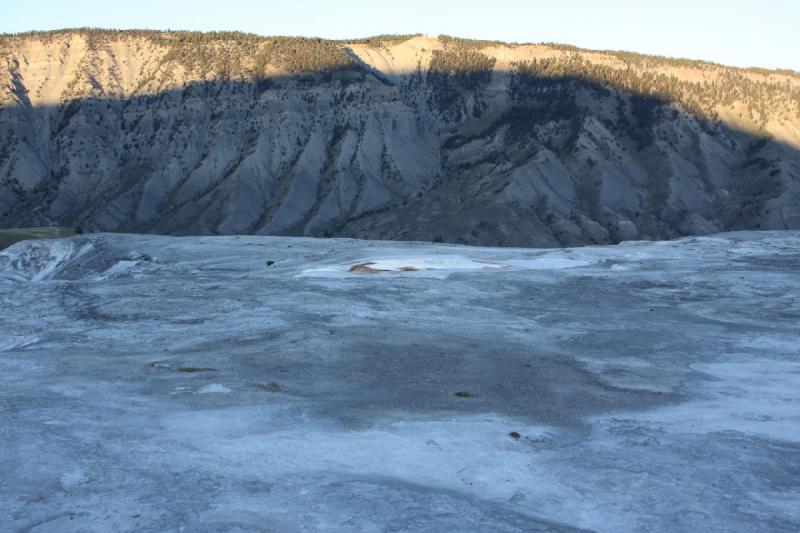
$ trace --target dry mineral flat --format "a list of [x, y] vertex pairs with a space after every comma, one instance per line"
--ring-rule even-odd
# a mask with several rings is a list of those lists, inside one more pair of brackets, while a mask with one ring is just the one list
[[800, 232], [735, 233], [671, 241], [553, 250], [480, 248], [414, 243], [256, 237], [169, 237], [103, 234], [16, 243], [0, 256], [0, 529], [35, 531], [665, 531], [799, 531], [800, 516]]

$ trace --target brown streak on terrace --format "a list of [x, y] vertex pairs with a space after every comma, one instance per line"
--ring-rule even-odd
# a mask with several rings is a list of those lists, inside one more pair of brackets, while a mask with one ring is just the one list
[[417, 272], [419, 269], [409, 266], [405, 266], [395, 270], [373, 268], [374, 262], [370, 261], [352, 266], [347, 272], [373, 274], [384, 272], [400, 273], [403, 272]]
[[387, 272], [387, 270], [381, 269], [376, 269], [370, 266], [376, 264], [373, 262], [367, 262], [352, 266], [347, 272], [354, 272], [371, 274], [375, 274], [381, 272]]

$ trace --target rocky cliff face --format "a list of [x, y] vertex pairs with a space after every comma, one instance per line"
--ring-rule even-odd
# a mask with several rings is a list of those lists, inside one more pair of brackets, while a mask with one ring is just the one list
[[200, 234], [240, 233], [333, 236], [539, 246], [613, 242], [639, 238], [660, 238], [744, 228], [800, 228], [800, 76], [792, 72], [733, 69], [705, 63], [541, 45], [518, 45], [415, 36], [339, 42], [229, 34], [65, 31], [0, 37], [0, 52], [6, 64], [0, 82], [0, 226], [72, 225], [94, 230]]

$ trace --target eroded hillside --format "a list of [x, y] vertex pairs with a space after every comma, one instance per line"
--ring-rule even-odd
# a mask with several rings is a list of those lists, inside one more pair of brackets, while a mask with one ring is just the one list
[[612, 52], [596, 52], [555, 45], [520, 45], [417, 36], [388, 36], [348, 42], [246, 35], [76, 30], [0, 37], [0, 52], [6, 64], [0, 90], [0, 225], [9, 227], [59, 224], [93, 230], [186, 233], [326, 235], [510, 245], [563, 245], [662, 237], [746, 228], [800, 228], [800, 77], [794, 72], [728, 68], [713, 64]]

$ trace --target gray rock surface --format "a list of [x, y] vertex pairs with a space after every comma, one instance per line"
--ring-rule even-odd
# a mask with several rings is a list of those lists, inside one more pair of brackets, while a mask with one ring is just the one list
[[6, 531], [533, 531], [794, 532], [800, 528], [800, 232], [723, 233], [675, 241], [552, 250], [483, 248], [415, 243], [269, 237], [167, 237], [102, 234], [16, 244], [0, 253], [0, 519]]

